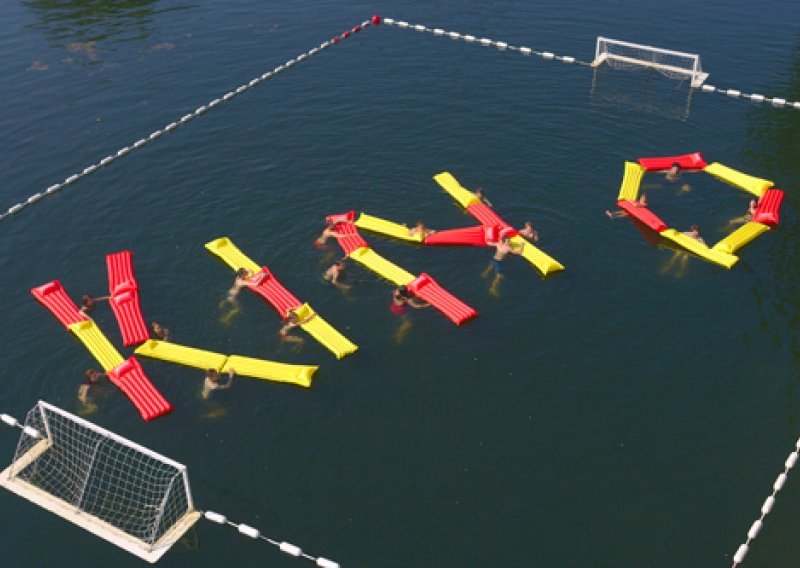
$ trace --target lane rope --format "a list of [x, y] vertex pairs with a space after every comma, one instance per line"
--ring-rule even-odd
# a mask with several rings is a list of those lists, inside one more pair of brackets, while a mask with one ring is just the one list
[[771, 494], [767, 497], [762, 505], [759, 518], [753, 523], [748, 531], [745, 543], [741, 544], [734, 555], [733, 560], [732, 568], [736, 568], [742, 564], [749, 550], [750, 544], [759, 534], [763, 526], [763, 522], [767, 514], [769, 514], [775, 503], [777, 493], [784, 487], [788, 474], [796, 464], [800, 456], [800, 438], [796, 441], [794, 451], [791, 452], [784, 463], [784, 471], [778, 475], [773, 485]]

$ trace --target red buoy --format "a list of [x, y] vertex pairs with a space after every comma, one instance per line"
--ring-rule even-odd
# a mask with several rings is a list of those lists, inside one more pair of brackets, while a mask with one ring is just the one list
[[381, 22], [381, 18], [380, 16], [376, 14], [371, 19], [372, 24], [375, 25], [379, 25]]
[[344, 39], [349, 38], [351, 34], [351, 32], [349, 31], [345, 31], [342, 35], [341, 37]]

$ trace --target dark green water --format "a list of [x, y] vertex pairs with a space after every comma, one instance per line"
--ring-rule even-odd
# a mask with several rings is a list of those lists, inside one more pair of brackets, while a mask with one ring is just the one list
[[[106, 386], [92, 420], [188, 465], [196, 503], [349, 566], [728, 567], [798, 435], [798, 275], [799, 113], [694, 92], [687, 115], [686, 86], [645, 76], [604, 73], [595, 79], [588, 70], [392, 28], [367, 30], [0, 224], [0, 291], [4, 374], [0, 410], [21, 417], [39, 398], [77, 412], [76, 389], [91, 358], [28, 293], [29, 288], [58, 277], [73, 296], [106, 290], [105, 253], [132, 249], [146, 317], [166, 323], [179, 343], [265, 358], [322, 365], [311, 390], [241, 378], [209, 403], [200, 400], [201, 373], [146, 359], [144, 368], [176, 409], [172, 415], [145, 425], [118, 390]], [[699, 53], [713, 85], [800, 100], [800, 10], [790, 2], [699, 4], [682, 0], [666, 8], [655, 2], [541, 4], [512, 1], [431, 3], [289, 2], [30, 1], [3, 4], [0, 43], [2, 209], [22, 200], [376, 13], [591, 60], [597, 34]], [[426, 271], [481, 312], [479, 318], [459, 329], [434, 312], [416, 312], [405, 342], [393, 341], [399, 321], [387, 310], [390, 288], [370, 273], [353, 266], [347, 297], [321, 284], [319, 276], [330, 259], [310, 245], [325, 215], [352, 209], [443, 229], [471, 223], [430, 178], [445, 169], [467, 186], [484, 186], [499, 213], [515, 226], [532, 218], [540, 230], [542, 248], [567, 265], [567, 271], [544, 282], [524, 263], [508, 260], [499, 298], [480, 277], [490, 251], [475, 249], [418, 249], [366, 234], [375, 250], [415, 273]], [[780, 229], [756, 240], [731, 272], [691, 259], [682, 275], [662, 270], [672, 252], [651, 247], [627, 220], [609, 222], [602, 212], [614, 204], [625, 159], [693, 151], [774, 182], [788, 191]], [[216, 305], [231, 281], [229, 270], [205, 253], [203, 242], [226, 234], [362, 347], [356, 355], [338, 362], [310, 339], [298, 354], [278, 344], [278, 318], [256, 298], [242, 297], [243, 313], [225, 328]], [[12, 495], [0, 494], [2, 565], [139, 566], [139, 561]], [[681, 230], [698, 222], [708, 242], [717, 241], [727, 220], [746, 211], [747, 196], [702, 176], [685, 176], [696, 190], [682, 197], [653, 175], [652, 207]], [[177, 545], [162, 561], [163, 566], [310, 566], [213, 524], [199, 523], [190, 546]], [[800, 555], [800, 481], [791, 476], [745, 565], [792, 567]], [[121, 344], [112, 314], [101, 308], [95, 318], [113, 342]], [[10, 462], [17, 436], [10, 429], [0, 434], [0, 453]]]

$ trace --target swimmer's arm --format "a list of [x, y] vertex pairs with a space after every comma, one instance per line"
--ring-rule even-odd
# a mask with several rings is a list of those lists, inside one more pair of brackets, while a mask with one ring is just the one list
[[78, 394], [78, 398], [81, 402], [86, 403], [89, 387], [89, 385], [84, 384], [79, 387]]

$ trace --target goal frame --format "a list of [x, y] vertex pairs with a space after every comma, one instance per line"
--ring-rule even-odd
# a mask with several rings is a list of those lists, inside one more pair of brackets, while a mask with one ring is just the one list
[[[57, 515], [62, 518], [148, 562], [155, 564], [169, 549], [203, 514], [194, 508], [186, 466], [92, 423], [43, 401], [38, 401], [37, 407], [44, 417], [43, 410], [57, 414], [99, 434], [175, 468], [179, 471], [186, 494], [188, 510], [158, 541], [150, 544], [131, 535], [94, 515], [81, 510], [74, 505], [49, 493], [18, 477], [15, 473], [22, 471], [42, 454], [49, 449], [52, 443], [47, 432], [42, 432], [42, 439], [13, 461], [7, 468], [0, 473], [0, 486]], [[47, 418], [42, 419], [47, 431]]]
[[[663, 71], [685, 75], [691, 79], [691, 88], [700, 88], [708, 77], [708, 73], [702, 71], [700, 64], [700, 56], [696, 54], [661, 48], [610, 38], [603, 36], [597, 36], [595, 58], [590, 66], [597, 67], [607, 60], [615, 60]], [[691, 59], [693, 63], [692, 70], [685, 68], [648, 61], [601, 51], [601, 46], [604, 42], [630, 48]]]

